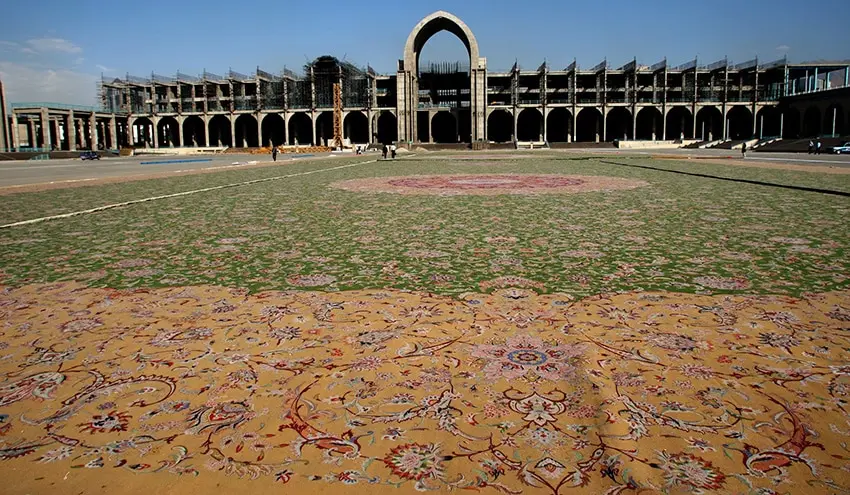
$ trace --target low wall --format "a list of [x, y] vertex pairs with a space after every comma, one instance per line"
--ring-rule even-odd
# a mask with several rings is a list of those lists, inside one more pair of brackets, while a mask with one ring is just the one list
[[650, 141], [637, 140], [633, 141], [617, 141], [617, 147], [621, 149], [677, 149], [687, 145], [699, 142], [698, 140], [656, 141]]
[[220, 153], [227, 149], [226, 147], [184, 147], [182, 148], [137, 148], [133, 150], [133, 154], [137, 156], [144, 155], [190, 155], [203, 154]]

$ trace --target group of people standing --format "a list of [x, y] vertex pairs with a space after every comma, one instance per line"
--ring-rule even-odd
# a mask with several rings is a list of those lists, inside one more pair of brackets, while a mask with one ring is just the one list
[[815, 139], [814, 141], [810, 140], [808, 144], [808, 154], [821, 154], [822, 144], [820, 140], [821, 139]]
[[388, 146], [385, 144], [382, 149], [382, 159], [387, 159], [388, 153], [390, 153], [392, 159], [396, 159], [396, 145], [392, 144]]

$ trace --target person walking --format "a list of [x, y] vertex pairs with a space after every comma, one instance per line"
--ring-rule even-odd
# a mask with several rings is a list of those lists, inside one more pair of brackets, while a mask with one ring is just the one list
[[278, 151], [276, 146], [273, 146], [272, 149], [272, 155], [273, 161], [277, 162], [276, 161]]
[[382, 150], [382, 159], [387, 159], [388, 150], [388, 146], [385, 144], [384, 143]]
[[390, 145], [391, 158], [394, 159], [396, 158], [396, 146], [393, 144]]
[[815, 154], [819, 155], [821, 152], [822, 143], [821, 143], [820, 139], [817, 139], [816, 142], [815, 147], [816, 145], [816, 150]]
[[813, 154], [814, 150], [814, 142], [811, 140], [809, 140], [808, 145], [808, 154]]
[[742, 153], [742, 158], [746, 158], [747, 147], [747, 143], [745, 140], [742, 144], [742, 149], [741, 147]]

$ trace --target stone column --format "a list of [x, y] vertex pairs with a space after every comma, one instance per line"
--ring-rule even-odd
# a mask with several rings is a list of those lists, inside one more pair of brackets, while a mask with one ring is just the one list
[[576, 140], [577, 113], [577, 109], [574, 104], [573, 109], [573, 111], [571, 116], [572, 118], [572, 124], [570, 132], [570, 142], [575, 142]]
[[55, 140], [57, 150], [62, 150], [62, 142], [60, 130], [59, 125], [59, 117], [51, 122], [53, 131], [53, 136]]
[[28, 126], [28, 143], [30, 148], [37, 148], [37, 135], [35, 126], [35, 122], [30, 115], [27, 122]]
[[177, 147], [183, 147], [183, 123], [186, 118], [181, 116], [177, 118], [177, 144], [176, 142]]
[[[602, 141], [604, 142], [606, 138], [605, 131], [605, 126], [607, 115], [607, 109], [603, 107], [602, 112], [602, 123], [601, 127], [602, 127], [601, 131]], [[595, 142], [600, 143], [600, 120], [596, 118], [595, 128], [596, 126], [595, 137]]]
[[235, 124], [235, 120], [236, 120], [232, 114], [229, 118], [230, 124], [231, 129], [230, 142], [229, 146], [234, 147], [236, 146], [235, 141], [236, 136], [235, 131], [236, 127]]
[[74, 112], [70, 111], [66, 121], [66, 129], [67, 137], [69, 145], [69, 151], [77, 151], [77, 143], [76, 122], [74, 116]]
[[109, 145], [110, 149], [118, 149], [118, 145], [116, 125], [116, 119], [114, 115], [109, 119]]
[[203, 129], [204, 142], [205, 146], [210, 147], [212, 147], [212, 145], [209, 141], [209, 118], [206, 114], [202, 117], [204, 124], [203, 126], [204, 130]]
[[[257, 120], [258, 144], [259, 148], [264, 146], [263, 140], [262, 127], [262, 122], [265, 116], [263, 113], [259, 112], [257, 114]], [[271, 136], [270, 139], [271, 141]]]
[[96, 114], [93, 112], [90, 117], [89, 122], [90, 129], [91, 133], [91, 150], [97, 150], [99, 141]]
[[42, 135], [42, 147], [48, 150], [51, 150], [52, 144], [50, 135], [49, 122], [49, 116], [47, 108], [41, 108], [40, 120], [40, 124]]
[[18, 151], [20, 146], [19, 127], [18, 119], [17, 115], [13, 110], [12, 114], [11, 145], [13, 151]]
[[152, 138], [152, 145], [155, 149], [159, 148], [159, 143], [158, 128], [159, 118], [154, 117], [152, 120], [152, 126], [151, 130]]

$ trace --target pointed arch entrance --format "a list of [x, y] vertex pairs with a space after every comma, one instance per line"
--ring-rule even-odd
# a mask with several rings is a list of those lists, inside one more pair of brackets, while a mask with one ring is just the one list
[[398, 80], [400, 89], [397, 102], [398, 116], [398, 140], [405, 142], [418, 140], [419, 94], [419, 62], [422, 49], [431, 37], [442, 31], [447, 31], [457, 36], [464, 45], [469, 55], [469, 73], [470, 77], [469, 98], [469, 108], [464, 110], [470, 114], [469, 137], [471, 141], [485, 140], [485, 107], [483, 103], [486, 90], [485, 86], [486, 62], [480, 58], [478, 44], [473, 33], [466, 24], [454, 15], [444, 11], [437, 11], [423, 18], [412, 30], [405, 45], [404, 58], [399, 67]]

